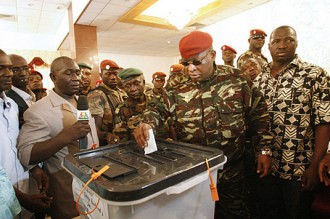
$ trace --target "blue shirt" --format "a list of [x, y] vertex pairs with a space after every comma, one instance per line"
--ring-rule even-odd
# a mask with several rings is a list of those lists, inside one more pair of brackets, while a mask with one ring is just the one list
[[4, 169], [0, 166], [0, 218], [12, 218], [19, 214], [21, 211], [21, 207], [16, 197], [15, 192], [7, 175]]

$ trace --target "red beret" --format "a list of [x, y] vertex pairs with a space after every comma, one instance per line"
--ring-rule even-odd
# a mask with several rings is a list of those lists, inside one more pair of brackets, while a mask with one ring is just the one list
[[211, 35], [205, 32], [199, 31], [192, 31], [192, 32], [182, 38], [179, 43], [179, 48], [181, 55], [181, 57], [186, 59], [195, 57], [196, 56], [200, 53], [211, 47], [213, 42]]
[[252, 29], [250, 32], [250, 36], [259, 35], [263, 36], [267, 36], [267, 35], [263, 30], [259, 29]]
[[106, 70], [111, 69], [119, 69], [119, 66], [114, 61], [110, 60], [104, 60], [100, 63], [100, 67], [101, 71], [103, 69], [108, 69]]
[[100, 85], [102, 82], [102, 80], [98, 80], [95, 82], [96, 86]]
[[184, 66], [181, 64], [174, 64], [170, 67], [170, 71], [173, 72], [179, 72], [184, 69]]
[[166, 74], [162, 72], [155, 72], [152, 76], [153, 79], [157, 78], [161, 78], [164, 77], [165, 79], [166, 75]]
[[33, 70], [30, 72], [30, 75], [38, 75], [42, 78], [40, 79], [43, 79], [43, 76], [40, 72]]
[[237, 54], [237, 53], [235, 49], [227, 45], [223, 45], [221, 48], [222, 51], [230, 50], [234, 53]]

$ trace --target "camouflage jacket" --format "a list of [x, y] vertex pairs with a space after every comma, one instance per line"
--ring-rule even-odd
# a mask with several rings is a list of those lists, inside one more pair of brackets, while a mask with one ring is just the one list
[[151, 98], [155, 98], [159, 99], [159, 101], [163, 103], [164, 102], [163, 98], [164, 88], [162, 93], [157, 93], [159, 94], [154, 93], [153, 89], [148, 89], [150, 90], [146, 90], [145, 93], [147, 95], [153, 97]]
[[101, 131], [110, 132], [112, 132], [114, 125], [113, 120], [114, 122], [114, 116], [115, 110], [119, 103], [123, 103], [125, 98], [126, 100], [126, 93], [122, 90], [118, 88], [114, 89], [109, 88], [109, 87], [102, 83], [98, 86], [105, 88], [106, 93], [96, 88], [89, 93], [87, 97], [88, 97], [89, 109], [92, 115], [94, 115], [102, 117], [102, 126]]
[[[153, 96], [149, 94], [145, 94], [146, 101], [142, 103], [138, 103], [138, 104], [128, 97], [125, 101], [117, 106], [115, 113], [115, 127], [113, 133], [119, 136], [121, 141], [129, 140], [134, 139], [133, 132], [137, 125], [143, 121], [142, 117], [143, 113], [149, 104], [151, 107], [155, 107], [155, 105], [161, 103], [158, 98], [153, 98]], [[168, 135], [168, 131], [162, 131], [167, 127], [162, 127], [160, 133], [164, 133]], [[162, 136], [161, 134], [157, 134], [156, 137], [166, 138], [167, 136]]]
[[227, 66], [219, 66], [212, 77], [207, 81], [199, 82], [194, 82], [190, 79], [186, 80], [182, 83], [176, 83], [174, 87], [168, 86], [164, 96], [165, 105], [156, 107], [148, 107], [144, 114], [144, 121], [152, 125], [155, 132], [162, 125], [167, 116], [171, 116], [177, 137], [176, 140], [195, 144], [218, 148], [223, 150], [228, 159], [228, 163], [239, 159], [243, 156], [247, 127], [250, 127], [250, 133], [258, 138], [257, 147], [270, 146], [272, 136], [269, 131], [269, 117], [266, 111], [266, 104], [263, 97], [260, 92], [254, 92], [256, 96], [252, 96], [252, 91], [246, 80], [238, 74], [234, 73], [235, 69]]
[[268, 61], [266, 57], [262, 54], [261, 55], [261, 56], [255, 53], [254, 53], [250, 50], [247, 51], [239, 56], [237, 60], [237, 68], [241, 69], [242, 66], [245, 61], [250, 58], [253, 58], [257, 60], [262, 68], [263, 69], [266, 64], [267, 66], [268, 62]]

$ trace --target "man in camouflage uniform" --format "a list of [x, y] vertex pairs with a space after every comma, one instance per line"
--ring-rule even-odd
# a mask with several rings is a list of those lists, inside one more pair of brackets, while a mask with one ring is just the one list
[[263, 93], [266, 99], [270, 116], [271, 126], [271, 130], [275, 136], [273, 157], [272, 174], [261, 180], [261, 193], [265, 195], [266, 199], [260, 199], [263, 205], [261, 209], [261, 217], [266, 218], [311, 218], [311, 207], [314, 189], [318, 183], [318, 166], [327, 149], [327, 145], [330, 139], [329, 135], [330, 131], [330, 77], [325, 70], [315, 65], [302, 61], [295, 52], [298, 45], [296, 32], [292, 27], [286, 26], [282, 26], [275, 29], [270, 36], [269, 49], [273, 60], [255, 80], [255, 84]]
[[165, 87], [166, 91], [169, 87], [172, 87], [176, 85], [176, 84], [183, 83], [185, 82], [187, 77], [186, 78], [184, 66], [181, 64], [173, 64], [170, 68], [170, 74], [166, 84]]
[[80, 95], [87, 95], [92, 88], [91, 85], [92, 72], [91, 71], [92, 69], [88, 64], [84, 63], [78, 63], [78, 65], [81, 71], [81, 84]]
[[237, 60], [237, 68], [241, 69], [242, 68], [242, 64], [249, 58], [255, 58], [259, 63], [261, 67], [269, 63], [268, 62], [267, 58], [261, 53], [263, 45], [264, 47], [265, 41], [265, 37], [268, 35], [262, 30], [258, 29], [254, 29], [250, 31], [250, 36], [248, 40], [249, 44], [249, 50], [248, 50], [242, 54], [241, 54]]
[[153, 89], [146, 91], [146, 94], [149, 94], [159, 99], [162, 99], [163, 92], [164, 90], [164, 86], [165, 82], [166, 74], [162, 72], [155, 72], [152, 76]]
[[114, 61], [110, 60], [103, 60], [100, 65], [101, 72], [100, 75], [102, 79], [102, 83], [93, 90], [88, 94], [89, 109], [92, 115], [95, 119], [100, 145], [105, 145], [115, 143], [119, 140], [112, 133], [114, 126], [114, 120], [115, 110], [118, 104], [123, 102], [126, 97], [125, 92], [117, 87], [118, 79], [118, 75], [117, 77], [119, 67]]
[[[154, 101], [155, 99], [157, 103], [160, 99], [156, 97], [152, 94], [147, 94], [144, 92], [145, 88], [145, 80], [142, 71], [138, 69], [134, 68], [126, 68], [117, 75], [122, 79], [123, 87], [128, 96], [124, 103], [119, 104], [116, 110], [115, 124], [115, 128], [113, 133], [119, 137], [120, 141], [122, 141], [134, 139], [133, 135], [133, 131], [138, 124], [142, 122], [141, 116], [148, 104], [155, 105]], [[159, 134], [155, 137], [167, 137], [162, 135], [162, 133], [168, 134], [168, 132], [161, 129]]]
[[223, 45], [221, 48], [222, 52], [222, 60], [223, 60], [225, 65], [229, 65], [230, 66], [235, 67], [234, 64], [234, 60], [236, 57], [237, 52], [236, 51], [235, 49], [227, 45]]
[[266, 105], [262, 96], [252, 98], [251, 88], [243, 77], [239, 76], [239, 70], [228, 66], [222, 65], [217, 68], [215, 63], [216, 53], [212, 47], [213, 38], [207, 33], [195, 30], [180, 40], [179, 48], [182, 58], [181, 62], [187, 69], [186, 82], [179, 83], [165, 91], [164, 98], [165, 104], [162, 112], [159, 107], [150, 107], [144, 114], [144, 122], [135, 129], [134, 134], [139, 147], [147, 147], [148, 131], [151, 127], [155, 133], [169, 114], [172, 118], [178, 141], [218, 148], [223, 150], [228, 159], [223, 170], [219, 170], [217, 187], [220, 199], [215, 205], [215, 218], [248, 218], [249, 214], [246, 203], [245, 178], [245, 173], [243, 159], [245, 141], [246, 127], [252, 127], [251, 131], [256, 137], [256, 146], [259, 150], [258, 163], [258, 171], [261, 177], [267, 176], [271, 163], [271, 158], [267, 155], [259, 154], [263, 151], [268, 151], [272, 137], [268, 131], [269, 125], [269, 118], [266, 112]]

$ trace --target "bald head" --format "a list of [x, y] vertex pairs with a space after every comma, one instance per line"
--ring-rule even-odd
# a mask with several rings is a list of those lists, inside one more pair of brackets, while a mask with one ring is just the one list
[[68, 57], [64, 56], [56, 58], [52, 63], [51, 66], [51, 72], [50, 76], [54, 84], [54, 88], [56, 93], [64, 98], [71, 97], [79, 92], [79, 90], [81, 79], [81, 73], [78, 64], [72, 59]]
[[26, 59], [19, 55], [15, 54], [10, 54], [8, 55], [12, 63], [13, 67], [16, 67], [27, 66], [28, 64], [26, 60]]
[[289, 30], [295, 38], [296, 40], [297, 38], [297, 34], [294, 28], [290, 26], [285, 25], [278, 27], [272, 31], [271, 35], [270, 36], [270, 40], [271, 42], [274, 36], [274, 32], [275, 33], [282, 30]]
[[9, 57], [4, 51], [0, 49], [0, 65], [6, 66], [10, 66], [12, 65], [11, 61]]
[[52, 64], [51, 62], [51, 68], [50, 66], [51, 73], [53, 73], [57, 72], [61, 70], [63, 70], [64, 67], [68, 64], [72, 65], [72, 64], [76, 65], [79, 70], [79, 66], [75, 63], [73, 59], [70, 58], [65, 56], [60, 56], [62, 57], [59, 57], [53, 60]]

